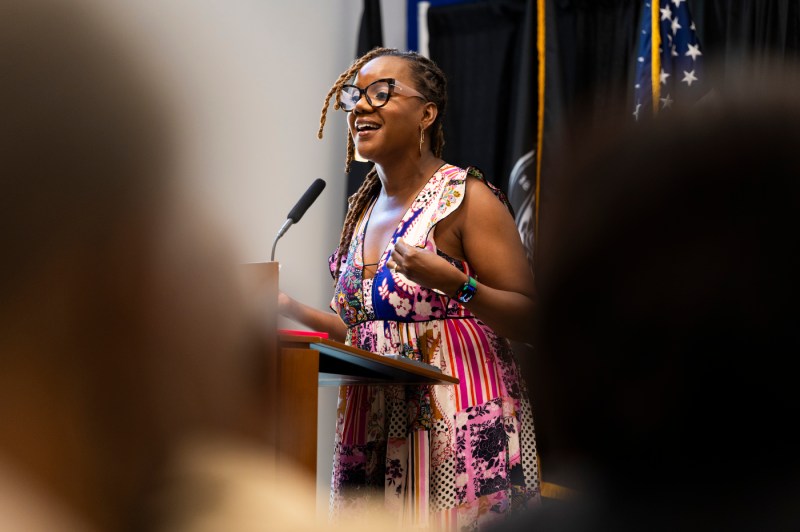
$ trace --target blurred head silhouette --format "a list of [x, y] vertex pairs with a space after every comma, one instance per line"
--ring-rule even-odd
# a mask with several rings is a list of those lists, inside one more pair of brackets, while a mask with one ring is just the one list
[[[170, 107], [145, 63], [88, 1], [6, 0], [0, 6], [0, 190], [0, 370], [0, 500], [15, 501], [24, 480], [36, 498], [54, 502], [39, 508], [74, 516], [75, 526], [109, 530], [142, 529], [142, 501], [152, 489], [159, 466], [180, 441], [193, 434], [246, 424], [250, 376], [256, 372], [250, 359], [232, 260], [226, 242], [205, 215], [190, 207], [175, 171], [175, 131]], [[10, 502], [3, 507], [0, 528], [33, 529], [30, 507]], [[56, 517], [59, 531], [71, 529], [68, 521]]]
[[800, 107], [789, 89], [798, 78], [790, 72], [749, 83], [728, 79], [704, 105], [663, 114], [649, 123], [601, 127], [586, 134], [579, 153], [566, 158], [551, 208], [543, 214], [537, 260], [537, 287], [540, 296], [536, 373], [531, 377], [541, 410], [551, 417], [553, 447], [561, 450], [569, 472], [566, 481], [609, 519], [560, 520], [552, 529], [582, 528], [655, 529], [748, 528], [773, 529], [798, 518], [787, 513], [795, 503], [800, 465], [793, 423], [800, 413], [791, 359], [800, 349], [797, 333], [800, 253]]

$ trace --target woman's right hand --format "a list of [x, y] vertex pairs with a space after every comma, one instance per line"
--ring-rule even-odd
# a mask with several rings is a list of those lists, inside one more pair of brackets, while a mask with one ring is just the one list
[[281, 315], [286, 317], [290, 317], [290, 307], [292, 303], [292, 298], [282, 291], [279, 291], [278, 296], [278, 310]]
[[329, 337], [340, 342], [344, 342], [347, 334], [347, 327], [338, 315], [330, 311], [326, 312], [309, 306], [298, 301], [279, 289], [278, 296], [278, 310], [281, 316], [301, 324], [315, 331], [320, 331], [328, 333]]

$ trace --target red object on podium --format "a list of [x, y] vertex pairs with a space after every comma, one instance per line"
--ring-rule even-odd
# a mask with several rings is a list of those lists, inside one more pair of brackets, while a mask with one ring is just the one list
[[285, 335], [302, 336], [306, 336], [317, 337], [325, 339], [329, 339], [329, 334], [325, 332], [315, 331], [302, 330], [288, 329], [279, 329], [277, 333]]

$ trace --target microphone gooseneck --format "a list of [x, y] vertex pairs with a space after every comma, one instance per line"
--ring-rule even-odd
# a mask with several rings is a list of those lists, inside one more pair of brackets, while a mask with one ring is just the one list
[[318, 178], [311, 185], [290, 211], [286, 220], [278, 232], [273, 242], [270, 261], [274, 261], [275, 251], [277, 242], [287, 231], [291, 225], [297, 223], [321, 193], [326, 185], [325, 181]]
[[288, 218], [281, 227], [276, 236], [274, 240], [272, 245], [271, 256], [270, 260], [274, 261], [275, 252], [277, 243], [280, 238], [285, 234], [288, 229], [293, 223], [292, 219]]

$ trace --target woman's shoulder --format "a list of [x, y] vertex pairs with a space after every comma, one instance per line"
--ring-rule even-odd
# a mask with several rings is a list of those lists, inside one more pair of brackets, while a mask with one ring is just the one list
[[451, 188], [456, 187], [464, 188], [469, 181], [477, 180], [488, 184], [484, 174], [479, 168], [472, 166], [462, 167], [445, 162], [440, 167], [437, 172], [440, 177], [439, 181], [442, 186]]
[[429, 205], [434, 209], [428, 224], [430, 228], [454, 214], [451, 221], [457, 223], [464, 218], [461, 212], [468, 211], [478, 219], [488, 216], [495, 216], [506, 210], [513, 216], [513, 211], [510, 204], [501, 190], [487, 180], [484, 173], [477, 166], [460, 167], [446, 163], [438, 170], [442, 178], [437, 180], [438, 184], [431, 191], [436, 190], [435, 195], [439, 200]]
[[469, 166], [460, 170], [465, 181], [465, 194], [469, 196], [471, 201], [474, 199], [480, 201], [493, 201], [492, 198], [500, 201], [509, 211], [513, 215], [513, 209], [504, 192], [488, 180], [484, 172], [479, 168], [475, 166]]

